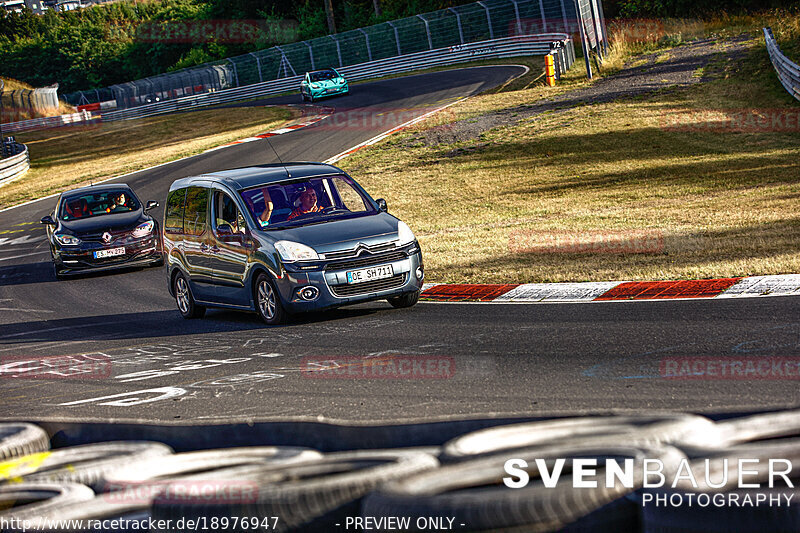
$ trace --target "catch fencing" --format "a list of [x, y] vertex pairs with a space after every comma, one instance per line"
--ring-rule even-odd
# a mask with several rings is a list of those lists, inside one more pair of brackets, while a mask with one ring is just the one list
[[0, 160], [0, 187], [26, 173], [30, 166], [28, 149], [26, 145], [10, 140], [0, 143], [2, 157]]
[[768, 27], [763, 29], [768, 53], [771, 61], [781, 83], [788, 92], [795, 98], [800, 100], [800, 66], [787, 58], [781, 51], [777, 44], [771, 28]]
[[[557, 34], [508, 37], [494, 40], [444, 48], [389, 58], [340, 68], [340, 72], [349, 80], [353, 81], [421, 69], [454, 64], [481, 59], [554, 54], [557, 77], [570, 68], [575, 60], [574, 43], [567, 34]], [[191, 109], [277, 94], [298, 89], [302, 76], [294, 76], [201, 95], [184, 97], [123, 110], [102, 113], [102, 121], [127, 120]]]
[[506, 38], [517, 38], [528, 35], [558, 33], [580, 36], [585, 56], [593, 49], [602, 56], [606, 42], [606, 32], [601, 0], [483, 0], [477, 2], [304, 41], [282, 45], [162, 75], [95, 90], [75, 92], [64, 96], [68, 103], [91, 110], [102, 110], [110, 106], [119, 110], [274, 81], [296, 78], [307, 71], [331, 67], [342, 68], [443, 49]]

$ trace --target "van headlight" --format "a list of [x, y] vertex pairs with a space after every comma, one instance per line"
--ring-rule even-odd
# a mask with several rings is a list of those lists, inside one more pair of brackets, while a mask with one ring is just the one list
[[314, 249], [306, 245], [300, 243], [289, 241], [278, 241], [274, 245], [280, 256], [285, 261], [302, 261], [317, 260], [320, 258]]
[[154, 227], [154, 221], [148, 221], [138, 226], [133, 230], [132, 235], [135, 238], [141, 238], [151, 234]]
[[399, 221], [398, 224], [398, 239], [399, 241], [398, 245], [401, 246], [411, 243], [415, 240], [415, 235], [406, 223]]
[[77, 238], [70, 235], [60, 234], [54, 234], [55, 239], [59, 244], [67, 246], [76, 246], [81, 244], [81, 240]]

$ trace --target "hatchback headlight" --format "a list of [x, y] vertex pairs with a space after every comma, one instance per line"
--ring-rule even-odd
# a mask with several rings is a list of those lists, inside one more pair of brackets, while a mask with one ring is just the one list
[[55, 239], [59, 244], [67, 246], [76, 246], [81, 244], [81, 240], [75, 237], [70, 235], [60, 234], [54, 234]]
[[154, 221], [148, 221], [138, 226], [133, 230], [132, 235], [135, 238], [141, 238], [146, 236], [152, 233], [154, 226]]
[[300, 243], [289, 241], [278, 241], [274, 245], [280, 256], [285, 261], [301, 261], [318, 260], [319, 257], [316, 251], [312, 248], [306, 245]]
[[410, 243], [415, 240], [415, 235], [406, 223], [399, 221], [398, 224], [398, 235], [399, 245], [402, 246]]

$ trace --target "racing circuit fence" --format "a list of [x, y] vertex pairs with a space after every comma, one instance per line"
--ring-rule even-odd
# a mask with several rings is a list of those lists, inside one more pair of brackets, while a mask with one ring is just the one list
[[[281, 80], [288, 81], [287, 88], [296, 89], [296, 78], [307, 71], [331, 67], [341, 68], [372, 64], [391, 59], [413, 58], [415, 55], [510, 38], [518, 39], [529, 35], [562, 33], [580, 37], [589, 73], [588, 53], [592, 49], [602, 56], [606, 43], [606, 31], [601, 0], [485, 0], [301, 42], [282, 45], [162, 75], [89, 91], [81, 91], [64, 95], [65, 101], [93, 112], [111, 108], [121, 110], [171, 100]], [[507, 55], [486, 57], [511, 57]]]
[[788, 92], [797, 99], [800, 100], [800, 66], [787, 58], [781, 51], [777, 44], [771, 28], [768, 27], [763, 29], [768, 53], [772, 63], [781, 83]]
[[26, 145], [16, 142], [9, 138], [11, 140], [3, 141], [1, 145], [2, 149], [2, 157], [0, 160], [0, 187], [26, 173], [30, 166], [29, 153]]
[[[461, 63], [478, 59], [554, 54], [557, 78], [575, 62], [574, 46], [570, 37], [564, 33], [508, 37], [464, 45], [460, 45], [378, 60], [340, 68], [340, 72], [349, 80], [353, 81], [426, 68]], [[260, 97], [296, 90], [302, 79], [300, 75], [199, 95], [178, 98], [122, 110], [102, 113], [102, 121], [127, 120]]]

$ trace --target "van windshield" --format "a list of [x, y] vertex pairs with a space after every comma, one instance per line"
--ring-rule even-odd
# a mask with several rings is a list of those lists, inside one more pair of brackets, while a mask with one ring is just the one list
[[262, 229], [275, 229], [299, 226], [347, 218], [359, 217], [378, 213], [374, 201], [359, 188], [351, 178], [343, 175], [336, 175], [258, 186], [239, 192], [250, 213]]

